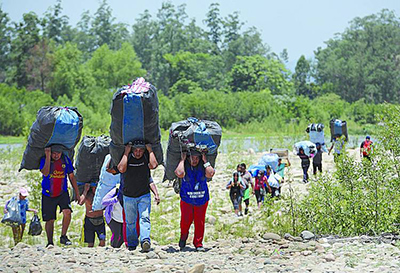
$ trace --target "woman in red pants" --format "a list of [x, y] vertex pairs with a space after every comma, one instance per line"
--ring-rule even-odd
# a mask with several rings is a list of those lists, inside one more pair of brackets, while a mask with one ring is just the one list
[[175, 171], [178, 178], [182, 179], [182, 183], [180, 191], [181, 203], [181, 221], [180, 225], [181, 229], [181, 235], [179, 245], [181, 252], [185, 247], [189, 232], [190, 227], [193, 221], [195, 226], [193, 243], [197, 251], [205, 251], [202, 243], [204, 234], [205, 220], [206, 211], [209, 199], [209, 192], [207, 182], [207, 180], [213, 177], [215, 173], [214, 169], [207, 160], [206, 155], [195, 151], [190, 151], [190, 155], [187, 159], [186, 153], [183, 153], [180, 161]]

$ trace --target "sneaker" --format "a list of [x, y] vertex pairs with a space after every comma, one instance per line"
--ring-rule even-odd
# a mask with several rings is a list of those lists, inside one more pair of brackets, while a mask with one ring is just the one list
[[242, 212], [239, 212], [239, 216], [242, 217], [243, 217], [243, 216]]
[[247, 207], [245, 210], [245, 215], [247, 215], [249, 210], [248, 209]]
[[136, 250], [137, 247], [135, 246], [128, 246], [128, 251], [132, 251]]
[[202, 246], [198, 247], [196, 247], [196, 251], [199, 252], [205, 252], [206, 251], [204, 247]]
[[70, 245], [72, 245], [72, 243], [68, 238], [66, 235], [62, 235], [60, 238], [60, 244], [63, 244], [67, 246]]
[[46, 248], [50, 246], [50, 245], [53, 246], [54, 246], [54, 243], [52, 242], [48, 242], [46, 246]]
[[142, 244], [142, 248], [143, 252], [149, 252], [150, 250], [151, 245], [149, 241], [148, 240], [144, 240]]
[[179, 243], [180, 251], [181, 251], [185, 248], [186, 244], [186, 240], [180, 240]]

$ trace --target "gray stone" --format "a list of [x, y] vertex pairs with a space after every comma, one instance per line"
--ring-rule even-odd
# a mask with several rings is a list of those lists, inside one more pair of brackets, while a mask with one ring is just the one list
[[203, 273], [205, 268], [205, 264], [197, 264], [191, 268], [188, 272], [189, 273]]
[[275, 241], [281, 240], [281, 238], [278, 234], [272, 233], [267, 233], [263, 234], [262, 238], [266, 240], [277, 240]]
[[307, 240], [311, 240], [315, 238], [315, 235], [311, 232], [306, 230], [302, 232], [300, 236], [302, 239]]
[[326, 262], [334, 262], [335, 260], [335, 256], [331, 253], [329, 253], [325, 255], [324, 258]]
[[216, 222], [216, 218], [215, 217], [211, 215], [207, 215], [207, 219], [206, 219], [209, 224], [214, 225]]
[[294, 241], [294, 236], [290, 235], [292, 234], [286, 233], [284, 235], [284, 239], [291, 241]]
[[151, 251], [147, 253], [146, 256], [147, 259], [157, 259], [160, 257], [153, 251]]

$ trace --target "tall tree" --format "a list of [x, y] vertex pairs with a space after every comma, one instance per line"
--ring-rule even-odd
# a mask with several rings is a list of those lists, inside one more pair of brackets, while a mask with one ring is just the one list
[[238, 57], [236, 62], [229, 74], [229, 84], [233, 92], [234, 91], [260, 91], [266, 89], [270, 90], [272, 94], [286, 94], [292, 87], [292, 83], [288, 81], [285, 67], [280, 61], [266, 58], [267, 57], [256, 55], [252, 56]]
[[39, 43], [40, 37], [39, 19], [35, 13], [31, 12], [23, 15], [23, 20], [19, 23], [14, 23], [15, 26], [14, 35], [15, 36], [11, 44], [11, 51], [10, 56], [11, 60], [12, 68], [8, 77], [8, 81], [12, 83], [16, 83], [18, 87], [23, 87], [28, 85], [29, 80], [27, 74], [26, 67], [26, 62], [30, 55], [30, 51], [35, 45]]
[[309, 84], [310, 78], [310, 64], [306, 59], [304, 55], [301, 55], [301, 56], [298, 61], [295, 68], [295, 72], [293, 76], [293, 80], [297, 96], [298, 95], [302, 95], [307, 96], [311, 98], [312, 96], [311, 92], [311, 88]]
[[223, 20], [220, 16], [219, 4], [217, 3], [213, 3], [209, 6], [209, 10], [206, 15], [206, 19], [204, 21], [207, 27], [207, 33], [209, 41], [211, 41], [213, 45], [213, 48], [212, 53], [217, 54], [219, 54], [221, 44], [222, 40], [222, 28]]
[[48, 92], [48, 85], [51, 80], [53, 70], [54, 56], [54, 45], [52, 40], [49, 44], [49, 40], [43, 39], [30, 50], [30, 56], [26, 62], [26, 71], [28, 79], [27, 90], [34, 90], [39, 89], [45, 92]]
[[383, 10], [379, 13], [361, 18], [355, 18], [345, 32], [326, 42], [327, 46], [325, 49], [318, 48], [315, 54], [317, 62], [316, 73], [317, 84], [329, 84], [333, 85], [334, 91], [346, 100], [352, 102], [364, 98], [369, 102], [400, 101], [400, 70], [399, 66], [400, 46], [400, 20], [393, 11]]
[[68, 32], [70, 31], [70, 27], [68, 24], [68, 18], [66, 15], [62, 15], [62, 11], [61, 0], [57, 0], [57, 2], [54, 6], [49, 8], [46, 12], [42, 22], [43, 28], [43, 36], [50, 40], [54, 40], [58, 44], [62, 43], [69, 39], [68, 36]]
[[6, 12], [3, 11], [1, 5], [0, 7], [0, 83], [5, 81], [6, 73], [7, 66], [8, 66], [10, 50], [11, 36], [11, 32], [10, 21], [8, 16]]

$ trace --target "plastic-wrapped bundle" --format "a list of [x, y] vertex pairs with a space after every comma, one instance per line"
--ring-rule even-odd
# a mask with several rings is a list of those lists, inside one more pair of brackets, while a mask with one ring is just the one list
[[37, 117], [31, 128], [27, 144], [19, 170], [26, 169], [28, 170], [39, 169], [40, 165], [40, 159], [45, 155], [44, 148], [54, 145], [62, 145], [65, 149], [64, 153], [73, 161], [74, 149], [80, 139], [83, 125], [83, 121], [82, 117], [76, 108], [47, 106], [42, 108], [37, 112]]
[[258, 165], [262, 165], [266, 166], [267, 165], [271, 166], [272, 169], [275, 173], [277, 168], [279, 156], [277, 154], [273, 153], [267, 153], [265, 154], [264, 154], [260, 160], [259, 159]]
[[322, 124], [315, 124], [313, 123], [307, 126], [306, 132], [309, 134], [310, 140], [312, 142], [315, 144], [319, 143], [321, 146], [323, 152], [327, 152], [327, 149], [325, 144], [324, 133], [324, 125]]
[[112, 139], [108, 136], [102, 135], [98, 137], [90, 136], [84, 136], [80, 144], [77, 155], [76, 159], [75, 170], [75, 175], [78, 182], [85, 183], [94, 182], [98, 182], [99, 178], [100, 172], [101, 167], [107, 154], [109, 154], [109, 146]]
[[161, 134], [159, 124], [159, 105], [156, 88], [152, 85], [144, 80], [144, 78], [139, 78], [129, 86], [125, 86], [116, 92], [113, 97], [111, 108], [111, 118], [110, 134], [112, 141], [110, 148], [110, 153], [112, 157], [112, 165], [114, 166], [118, 164], [124, 152], [124, 146], [130, 142], [137, 140], [143, 140], [147, 143], [151, 144], [159, 164], [163, 164], [163, 157], [161, 143]]
[[297, 142], [294, 146], [294, 153], [297, 155], [299, 152], [300, 148], [303, 148], [305, 154], [308, 156], [312, 155], [316, 153], [316, 145], [313, 143], [309, 141], [299, 141], [301, 142]]
[[177, 178], [174, 172], [181, 158], [181, 153], [195, 149], [201, 151], [207, 151], [207, 158], [211, 165], [215, 168], [215, 163], [218, 152], [218, 148], [221, 142], [222, 130], [220, 126], [217, 122], [205, 120], [199, 120], [195, 118], [187, 118], [189, 119], [173, 123], [172, 124], [169, 131], [169, 138], [167, 150], [167, 154], [165, 168], [164, 180], [173, 180]]
[[342, 137], [340, 136], [345, 136], [345, 141], [348, 141], [347, 122], [337, 119], [332, 119], [330, 122], [331, 139], [331, 143], [335, 138], [337, 136]]

